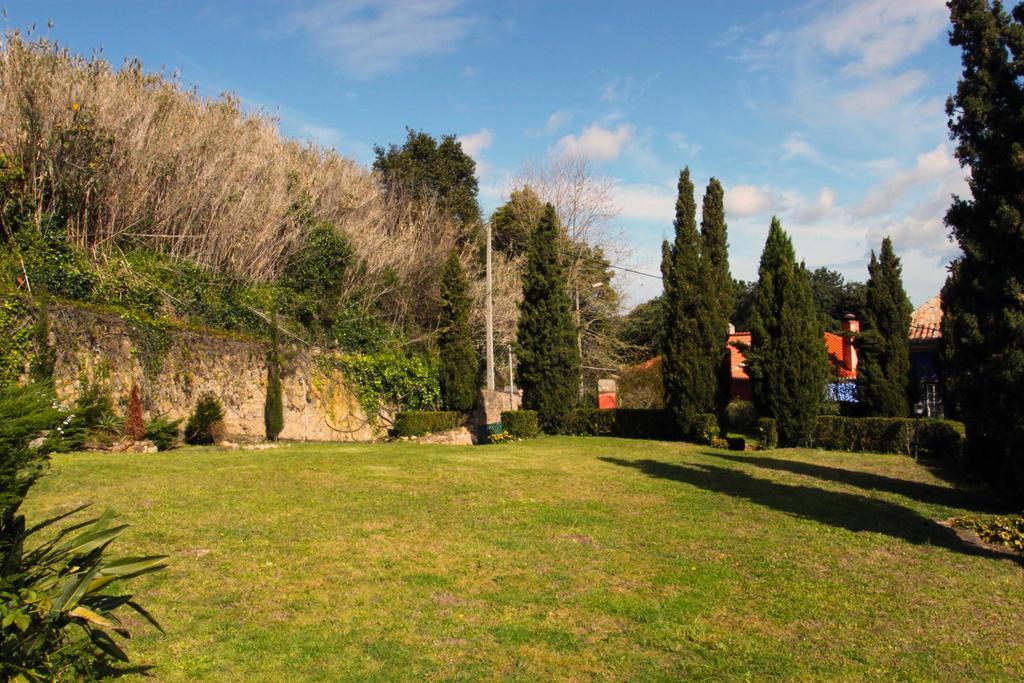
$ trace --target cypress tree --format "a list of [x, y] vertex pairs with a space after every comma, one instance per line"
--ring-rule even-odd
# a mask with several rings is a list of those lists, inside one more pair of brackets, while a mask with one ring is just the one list
[[470, 327], [470, 309], [469, 284], [457, 254], [453, 252], [446, 263], [442, 275], [440, 289], [441, 308], [440, 315], [439, 353], [440, 357], [439, 378], [442, 402], [446, 410], [469, 412], [475, 404], [479, 362], [473, 345]]
[[721, 183], [713, 177], [708, 183], [703, 200], [701, 230], [701, 271], [703, 283], [702, 290], [706, 311], [700, 318], [708, 362], [716, 372], [716, 406], [721, 413], [727, 404], [730, 375], [728, 365], [723, 361], [727, 350], [726, 343], [730, 318], [733, 308], [733, 283], [729, 268], [727, 231], [724, 206], [724, 193]]
[[746, 351], [747, 368], [753, 382], [754, 401], [761, 415], [777, 419], [780, 444], [787, 446], [808, 445], [812, 439], [818, 412], [827, 379], [827, 361], [822, 328], [813, 297], [809, 274], [804, 265], [797, 263], [791, 240], [783, 230], [777, 218], [773, 218], [760, 263], [755, 300], [751, 314], [752, 347]]
[[271, 344], [267, 359], [267, 370], [268, 374], [264, 413], [265, 431], [267, 439], [271, 441], [276, 441], [284, 426], [282, 391], [280, 376], [280, 357], [278, 335], [277, 316], [275, 311], [271, 326]]
[[966, 423], [969, 461], [991, 481], [1024, 499], [1024, 403], [1019, 395], [1024, 382], [1024, 207], [1024, 166], [1021, 162], [1024, 137], [1024, 7], [1017, 5], [1009, 15], [998, 2], [992, 5], [985, 0], [953, 0], [949, 3], [952, 25], [950, 44], [961, 47], [963, 71], [955, 94], [946, 102], [951, 134], [957, 140], [956, 157], [969, 171], [970, 198], [955, 197], [945, 219], [963, 252], [952, 264], [942, 295], [944, 359], [947, 383], [945, 397], [946, 411]]
[[531, 238], [526, 269], [523, 275], [523, 300], [520, 305], [517, 341], [519, 383], [523, 390], [523, 408], [537, 411], [541, 427], [548, 432], [561, 431], [569, 412], [577, 402], [581, 361], [576, 342], [576, 328], [567, 291], [565, 268], [557, 252], [560, 239], [558, 222], [553, 205], [547, 204]]
[[673, 414], [681, 433], [691, 437], [695, 432], [698, 415], [713, 409], [716, 390], [715, 369], [709, 359], [707, 344], [708, 325], [705, 320], [708, 313], [708, 294], [702, 288], [701, 239], [697, 229], [694, 187], [690, 179], [689, 169], [685, 168], [680, 174], [674, 224], [675, 236], [673, 244], [664, 243], [662, 265], [664, 289], [663, 370], [666, 404]]
[[869, 278], [866, 284], [866, 307], [863, 313], [865, 330], [860, 339], [861, 352], [858, 367], [858, 395], [868, 416], [901, 417], [908, 415], [910, 361], [909, 352], [909, 331], [912, 308], [903, 286], [900, 260], [894, 253], [891, 240], [887, 237], [883, 240], [879, 257], [872, 251], [869, 266]]
[[124, 429], [125, 435], [135, 440], [141, 439], [145, 436], [146, 430], [144, 420], [142, 403], [138, 385], [133, 383], [131, 387], [129, 397]]

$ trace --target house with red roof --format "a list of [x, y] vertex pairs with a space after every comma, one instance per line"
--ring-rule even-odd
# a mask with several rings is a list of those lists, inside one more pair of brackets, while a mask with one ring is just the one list
[[[851, 313], [843, 319], [843, 334], [824, 332], [823, 339], [836, 383], [857, 380], [857, 352], [854, 342], [857, 334], [860, 330], [859, 321]], [[752, 336], [750, 332], [731, 332], [728, 339], [728, 359], [730, 375], [730, 400], [753, 400], [752, 381], [746, 370], [746, 358], [739, 346], [751, 347], [752, 343]]]
[[916, 396], [914, 413], [927, 417], [944, 417], [944, 412], [939, 384], [938, 359], [942, 336], [941, 328], [943, 315], [941, 305], [941, 297], [937, 295], [912, 313], [909, 337], [912, 380]]

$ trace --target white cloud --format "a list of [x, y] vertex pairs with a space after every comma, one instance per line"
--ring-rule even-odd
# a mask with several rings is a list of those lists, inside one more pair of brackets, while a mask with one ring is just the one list
[[820, 190], [815, 200], [796, 209], [793, 213], [794, 219], [800, 223], [808, 224], [817, 222], [821, 220], [831, 212], [835, 206], [836, 200], [836, 194], [831, 188], [825, 187]]
[[646, 220], [662, 222], [670, 224], [674, 217], [675, 209], [676, 194], [671, 188], [658, 185], [636, 184], [615, 184], [612, 189], [612, 197], [621, 217], [633, 220]]
[[564, 110], [560, 110], [552, 113], [546, 122], [545, 131], [550, 134], [558, 131], [562, 126], [566, 124], [571, 120], [572, 116], [570, 112]]
[[342, 132], [336, 128], [307, 123], [298, 126], [297, 130], [299, 137], [304, 138], [317, 144], [327, 147], [335, 147], [342, 141]]
[[871, 189], [860, 204], [853, 208], [853, 214], [861, 218], [885, 214], [900, 204], [911, 190], [941, 179], [945, 184], [964, 185], [961, 169], [944, 142], [928, 152], [918, 155], [913, 168], [898, 172], [882, 183]]
[[633, 138], [636, 129], [632, 124], [624, 123], [613, 129], [607, 129], [596, 123], [584, 129], [579, 136], [572, 134], [563, 137], [558, 143], [558, 148], [567, 153], [578, 154], [594, 161], [608, 161], [618, 158], [625, 144]]
[[478, 22], [477, 18], [461, 12], [462, 0], [418, 0], [412, 3], [401, 0], [329, 0], [290, 13], [288, 23], [292, 28], [303, 32], [346, 73], [357, 78], [369, 79], [398, 71], [421, 57], [454, 52]]
[[699, 153], [703, 147], [699, 144], [690, 141], [686, 135], [678, 132], [674, 132], [667, 135], [670, 141], [677, 150], [683, 154], [689, 156], [693, 156]]
[[874, 117], [889, 111], [915, 94], [927, 83], [928, 78], [926, 72], [919, 70], [911, 70], [892, 77], [876, 77], [862, 87], [843, 93], [837, 97], [837, 103], [846, 113], [853, 116]]
[[458, 138], [465, 153], [477, 160], [478, 155], [492, 146], [494, 139], [494, 135], [492, 131], [486, 127], [476, 132]]
[[725, 188], [725, 206], [727, 214], [738, 217], [743, 217], [770, 211], [775, 207], [777, 201], [772, 191], [767, 188], [750, 185], [738, 185]]
[[819, 157], [818, 151], [810, 144], [802, 134], [797, 133], [793, 133], [782, 143], [783, 153], [783, 160], [787, 160], [801, 157], [816, 161]]
[[869, 229], [867, 237], [868, 243], [871, 248], [877, 249], [883, 238], [887, 236], [893, 240], [894, 249], [899, 253], [906, 251], [916, 251], [945, 263], [959, 252], [959, 247], [949, 236], [949, 231], [941, 217], [924, 218], [912, 215], [901, 219], [884, 223]]
[[840, 3], [837, 11], [826, 13], [803, 28], [801, 37], [831, 55], [849, 60], [842, 69], [842, 76], [867, 77], [898, 66], [940, 34], [947, 24], [948, 12], [944, 0], [860, 0], [855, 2]]

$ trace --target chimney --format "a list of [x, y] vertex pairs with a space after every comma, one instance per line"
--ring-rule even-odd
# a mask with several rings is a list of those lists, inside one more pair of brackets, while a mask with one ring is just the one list
[[843, 333], [843, 362], [846, 369], [852, 373], [856, 373], [858, 362], [857, 353], [854, 344], [855, 339], [860, 330], [860, 325], [858, 320], [852, 313], [848, 313], [843, 318], [842, 325]]

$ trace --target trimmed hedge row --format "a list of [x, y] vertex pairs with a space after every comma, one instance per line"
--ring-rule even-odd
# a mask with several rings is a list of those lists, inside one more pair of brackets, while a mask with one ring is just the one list
[[537, 412], [530, 410], [520, 410], [518, 411], [506, 411], [502, 412], [500, 417], [503, 431], [515, 438], [533, 438], [539, 435], [540, 431]]
[[965, 433], [963, 424], [956, 421], [933, 419], [824, 417], [818, 417], [815, 438], [815, 446], [821, 449], [860, 452], [890, 453], [933, 458], [956, 462], [962, 458]]
[[459, 428], [464, 425], [464, 415], [455, 411], [403, 411], [396, 414], [394, 425], [394, 436], [403, 437], [420, 436], [432, 433], [441, 432]]
[[585, 436], [613, 436], [625, 438], [633, 438], [659, 440], [680, 440], [680, 436], [673, 416], [668, 410], [654, 409], [588, 409], [572, 410], [564, 429], [565, 434]]

